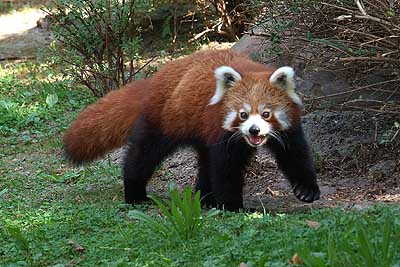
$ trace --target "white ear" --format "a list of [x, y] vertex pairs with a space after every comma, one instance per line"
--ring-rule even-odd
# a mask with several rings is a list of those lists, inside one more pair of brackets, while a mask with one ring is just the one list
[[276, 70], [271, 76], [270, 79], [270, 83], [276, 86], [286, 90], [294, 90], [295, 88], [294, 75], [295, 74], [293, 68], [288, 66], [284, 66], [286, 67], [281, 67]]
[[302, 102], [300, 98], [295, 92], [295, 81], [294, 79], [295, 73], [293, 68], [288, 66], [284, 66], [277, 69], [271, 76], [269, 80], [271, 84], [281, 88], [288, 91], [288, 94], [296, 104], [302, 106]]
[[216, 80], [216, 88], [215, 93], [209, 102], [209, 105], [213, 105], [216, 104], [221, 101], [227, 89], [233, 86], [236, 82], [241, 80], [242, 79], [240, 74], [232, 68], [228, 66], [221, 66], [217, 68], [216, 68], [214, 72]]

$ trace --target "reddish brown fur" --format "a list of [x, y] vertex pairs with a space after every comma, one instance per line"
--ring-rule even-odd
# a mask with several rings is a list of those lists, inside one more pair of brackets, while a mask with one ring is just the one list
[[[270, 100], [270, 105], [284, 106], [294, 125], [299, 122], [299, 109], [283, 89], [274, 87], [269, 84], [268, 79], [275, 69], [265, 65], [253, 62], [245, 56], [229, 50], [200, 52], [167, 64], [149, 80], [136, 81], [119, 90], [109, 94], [84, 110], [72, 124], [65, 136], [65, 140], [67, 151], [73, 161], [78, 162], [93, 160], [108, 151], [126, 143], [129, 131], [140, 114], [144, 116], [148, 122], [156, 127], [165, 135], [177, 138], [186, 138], [197, 137], [209, 144], [216, 142], [223, 134], [222, 124], [230, 107], [239, 104], [243, 105], [243, 99], [250, 99], [264, 96]], [[216, 68], [224, 65], [233, 67], [243, 78], [236, 86], [227, 91], [222, 101], [214, 105], [208, 105], [210, 100], [215, 93], [216, 83], [214, 72]], [[274, 123], [273, 117], [270, 123]], [[257, 87], [257, 91], [252, 89]]]
[[93, 104], [87, 107], [76, 119], [70, 126], [64, 137], [64, 141], [69, 158], [74, 162], [84, 162], [93, 160], [103, 155], [110, 150], [120, 147], [127, 142], [129, 133], [132, 126], [141, 112], [144, 97], [149, 90], [150, 80], [140, 80], [131, 83], [121, 89], [111, 92]]
[[[225, 65], [232, 67], [242, 75], [243, 80], [252, 79], [262, 81], [268, 84], [268, 79], [275, 69], [269, 66], [253, 62], [244, 55], [228, 50], [220, 51], [209, 51], [197, 53], [185, 58], [177, 60], [167, 65], [154, 76], [152, 84], [152, 91], [144, 112], [153, 121], [160, 125], [165, 133], [173, 136], [184, 137], [191, 137], [195, 134], [210, 144], [216, 142], [223, 132], [222, 123], [227, 113], [223, 103], [229, 103], [228, 97], [235, 92], [242, 93], [235, 89], [226, 93], [226, 99], [215, 105], [207, 105], [215, 92], [215, 88], [216, 82], [214, 76], [214, 72], [217, 67]], [[291, 101], [288, 97], [286, 101]]]

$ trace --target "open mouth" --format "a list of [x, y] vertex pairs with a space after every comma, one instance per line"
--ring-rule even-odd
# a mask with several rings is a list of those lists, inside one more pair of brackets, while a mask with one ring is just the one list
[[259, 146], [263, 145], [266, 141], [268, 137], [267, 135], [245, 135], [245, 138], [248, 143], [252, 146]]

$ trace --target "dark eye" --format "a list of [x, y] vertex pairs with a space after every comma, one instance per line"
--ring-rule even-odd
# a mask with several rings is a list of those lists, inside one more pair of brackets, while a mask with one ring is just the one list
[[248, 119], [248, 113], [246, 112], [240, 112], [239, 117], [241, 118], [239, 119], [246, 120]]
[[270, 112], [266, 111], [265, 110], [262, 114], [262, 116], [265, 120], [266, 119], [270, 118], [270, 114], [271, 116]]

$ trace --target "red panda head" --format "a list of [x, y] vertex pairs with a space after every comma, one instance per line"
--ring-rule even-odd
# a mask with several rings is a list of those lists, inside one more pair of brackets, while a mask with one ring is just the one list
[[269, 137], [274, 138], [281, 142], [280, 132], [299, 125], [302, 106], [301, 100], [295, 92], [294, 71], [291, 67], [282, 67], [276, 70], [272, 73], [260, 72], [247, 73], [241, 74], [231, 67], [226, 66], [222, 66], [215, 69], [216, 90], [214, 95], [208, 104], [213, 105], [221, 102], [223, 115], [222, 128], [228, 131], [238, 132], [246, 140], [249, 145], [254, 147], [261, 146], [266, 143]]

